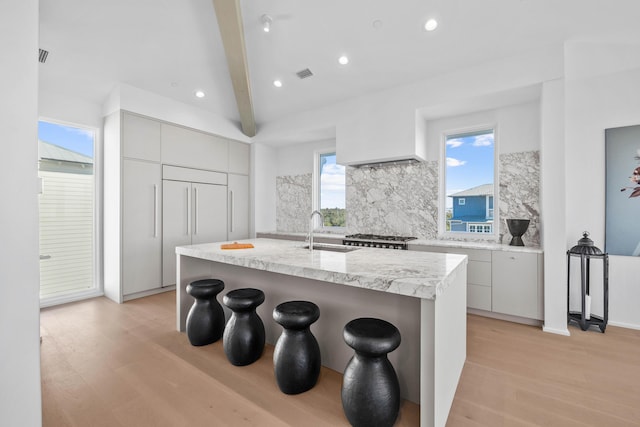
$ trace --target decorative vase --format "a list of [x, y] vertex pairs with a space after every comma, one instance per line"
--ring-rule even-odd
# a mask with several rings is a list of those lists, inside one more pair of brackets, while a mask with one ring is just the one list
[[514, 246], [525, 246], [522, 237], [527, 230], [530, 222], [530, 220], [526, 219], [507, 219], [506, 221], [509, 231], [512, 236], [512, 238], [509, 245]]

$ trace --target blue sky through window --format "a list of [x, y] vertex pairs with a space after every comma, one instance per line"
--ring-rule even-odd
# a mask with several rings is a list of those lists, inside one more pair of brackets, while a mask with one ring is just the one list
[[329, 154], [322, 154], [320, 160], [320, 178], [321, 182], [320, 199], [320, 209], [331, 208], [345, 208], [345, 167], [336, 163], [336, 156], [334, 152]]
[[[494, 134], [492, 129], [471, 134], [457, 135], [451, 135], [446, 138], [446, 178], [445, 191], [447, 195], [485, 184], [492, 184], [494, 179]], [[452, 206], [452, 198], [447, 197], [446, 204], [447, 209]]]
[[39, 140], [53, 144], [82, 154], [93, 158], [94, 152], [94, 139], [95, 135], [93, 130], [84, 128], [80, 128], [43, 121], [38, 121], [38, 136]]

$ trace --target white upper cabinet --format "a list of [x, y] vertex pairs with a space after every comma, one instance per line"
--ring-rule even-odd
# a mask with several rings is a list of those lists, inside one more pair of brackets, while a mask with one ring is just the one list
[[160, 139], [161, 127], [160, 122], [129, 113], [123, 113], [123, 124], [122, 128], [123, 138], [123, 156], [126, 158], [132, 158], [156, 162], [160, 162], [161, 155], [160, 144]]
[[227, 172], [229, 163], [229, 142], [223, 138], [189, 129], [178, 126], [162, 123], [161, 126], [161, 153], [162, 163], [166, 164], [200, 169]]
[[228, 169], [229, 173], [248, 175], [250, 166], [250, 148], [249, 144], [233, 141], [229, 141], [229, 158]]

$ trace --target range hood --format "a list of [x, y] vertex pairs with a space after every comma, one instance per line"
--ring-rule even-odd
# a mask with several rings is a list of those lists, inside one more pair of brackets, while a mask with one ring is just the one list
[[387, 105], [377, 105], [358, 112], [357, 117], [350, 117], [348, 122], [339, 123], [336, 127], [336, 147], [337, 163], [344, 165], [359, 167], [365, 166], [374, 167], [389, 165], [408, 164], [426, 160], [426, 125], [423, 119], [417, 116], [416, 110], [409, 110], [391, 107]]
[[415, 164], [420, 162], [420, 160], [412, 158], [408, 158], [410, 159], [390, 160], [382, 161], [366, 163], [353, 164], [351, 166], [359, 168], [366, 168], [364, 167], [374, 168], [403, 165], [408, 165]]

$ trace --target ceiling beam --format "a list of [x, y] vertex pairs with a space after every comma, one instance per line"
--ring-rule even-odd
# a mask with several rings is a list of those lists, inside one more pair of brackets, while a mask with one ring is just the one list
[[250, 138], [256, 135], [256, 126], [251, 95], [249, 75], [240, 5], [240, 0], [213, 0], [215, 10], [228, 65], [241, 122], [242, 132]]

